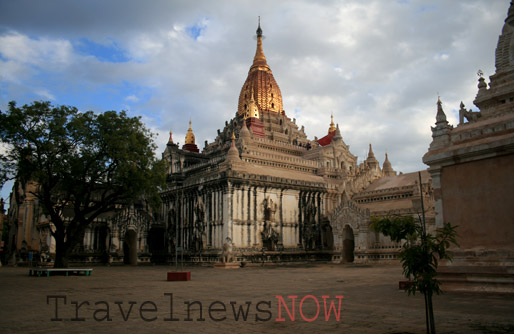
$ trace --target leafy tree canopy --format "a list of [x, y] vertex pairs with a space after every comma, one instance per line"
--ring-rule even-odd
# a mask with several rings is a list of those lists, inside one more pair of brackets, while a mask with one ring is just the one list
[[[0, 128], [1, 140], [4, 149], [0, 157], [2, 166], [1, 177], [2, 184], [9, 178], [17, 177], [20, 183], [31, 182], [37, 185], [37, 196], [56, 229], [52, 234], [56, 239], [57, 252], [61, 251], [60, 246], [67, 252], [79, 241], [85, 227], [102, 213], [113, 210], [116, 205], [127, 203], [138, 198], [145, 198], [156, 207], [160, 202], [158, 191], [165, 181], [165, 164], [154, 157], [155, 145], [153, 141], [153, 135], [144, 125], [139, 117], [128, 117], [125, 112], [108, 111], [100, 114], [91, 111], [79, 112], [76, 107], [64, 106], [53, 106], [48, 102], [36, 102], [18, 108], [15, 102], [10, 102], [8, 112], [0, 112]], [[65, 224], [62, 217], [65, 208], [73, 211], [71, 222]]]
[[399, 242], [405, 240], [398, 257], [401, 262], [405, 277], [409, 279], [411, 283], [406, 291], [410, 294], [415, 294], [417, 290], [424, 295], [425, 299], [426, 321], [427, 333], [435, 334], [435, 325], [432, 300], [433, 293], [440, 294], [440, 281], [436, 279], [439, 260], [447, 260], [451, 261], [452, 256], [448, 249], [453, 245], [458, 247], [456, 230], [457, 226], [453, 226], [449, 223], [445, 223], [441, 228], [436, 229], [435, 234], [427, 233], [423, 215], [423, 221], [417, 221], [411, 216], [374, 216], [370, 228], [375, 231], [379, 232], [391, 238], [392, 241]]
[[440, 283], [436, 278], [436, 271], [438, 266], [439, 260], [451, 260], [452, 256], [448, 249], [453, 245], [458, 246], [456, 230], [457, 226], [453, 226], [449, 223], [444, 224], [443, 227], [436, 229], [435, 234], [425, 233], [422, 225], [411, 216], [377, 217], [372, 217], [371, 229], [384, 235], [390, 237], [393, 242], [406, 241], [398, 255], [399, 260], [401, 261], [405, 277], [409, 278], [413, 283], [408, 290], [409, 294], [419, 291], [424, 294], [434, 292], [439, 294], [440, 290]]

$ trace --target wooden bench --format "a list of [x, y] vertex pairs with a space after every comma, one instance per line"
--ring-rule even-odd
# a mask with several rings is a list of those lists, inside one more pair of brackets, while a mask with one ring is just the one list
[[64, 274], [65, 276], [74, 275], [80, 275], [91, 276], [93, 269], [87, 268], [30, 268], [29, 271], [29, 276], [36, 276], [41, 277], [42, 275], [48, 277], [53, 274]]

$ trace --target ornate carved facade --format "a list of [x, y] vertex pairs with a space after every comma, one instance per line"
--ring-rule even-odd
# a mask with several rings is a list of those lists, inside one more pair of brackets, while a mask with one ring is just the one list
[[[354, 200], [366, 198], [363, 192], [377, 181], [385, 178], [409, 188], [410, 195], [405, 197], [409, 203], [402, 214], [414, 214], [411, 201], [415, 185], [412, 179], [398, 178], [387, 156], [382, 169], [370, 145], [368, 157], [363, 163], [359, 164], [342, 137], [339, 126], [331, 122], [327, 135], [320, 139], [308, 139], [303, 126], [299, 127], [294, 119], [288, 117], [282, 107], [282, 94], [264, 55], [262, 41], [262, 31], [259, 25], [257, 32], [257, 50], [247, 78], [242, 87], [235, 117], [228, 121], [212, 143], [206, 143], [201, 153], [184, 147], [180, 149], [171, 137], [162, 156], [168, 163], [168, 189], [161, 194], [164, 202], [161, 214], [168, 223], [168, 244], [180, 247], [188, 256], [197, 260], [218, 260], [229, 243], [237, 260], [263, 261], [278, 258], [285, 260], [319, 258], [363, 261], [394, 258], [399, 247], [369, 231], [370, 216], [377, 211], [373, 205], [366, 207]], [[387, 255], [377, 252], [375, 247], [388, 248]]]

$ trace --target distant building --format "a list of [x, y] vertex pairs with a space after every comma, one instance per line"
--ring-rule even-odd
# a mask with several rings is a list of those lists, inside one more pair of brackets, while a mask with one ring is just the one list
[[455, 127], [449, 124], [443, 110], [441, 100], [437, 102], [436, 126], [431, 128], [433, 140], [428, 151], [423, 158], [424, 163], [430, 166], [428, 170], [432, 176], [435, 198], [436, 225], [440, 226], [447, 222], [458, 225], [460, 248], [454, 250], [455, 259], [443, 267], [440, 274], [447, 282], [442, 286], [448, 290], [501, 291], [514, 292], [514, 7], [511, 3], [496, 49], [496, 73], [490, 77], [489, 86], [479, 70], [478, 91], [474, 103], [480, 111], [467, 110], [461, 101], [459, 116], [459, 124]]
[[[147, 203], [143, 201], [135, 201], [131, 206], [119, 206], [113, 211], [102, 214], [86, 229], [82, 243], [77, 246], [70, 258], [70, 262], [122, 263], [129, 264], [136, 264], [140, 262], [149, 262], [153, 259], [161, 262], [160, 258], [165, 257], [163, 238], [155, 235], [160, 235], [159, 225]], [[10, 196], [10, 206], [7, 214], [8, 234], [4, 252], [9, 264], [28, 261], [31, 255], [34, 262], [50, 261], [55, 252], [55, 241], [51, 234], [53, 227], [51, 220], [46, 216], [37, 196], [38, 188], [37, 184], [33, 182], [24, 183], [17, 179]], [[63, 214], [69, 221], [74, 216], [71, 208], [64, 210]]]

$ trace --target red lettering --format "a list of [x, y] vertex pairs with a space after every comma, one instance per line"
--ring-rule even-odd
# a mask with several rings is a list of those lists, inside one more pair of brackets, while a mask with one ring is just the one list
[[327, 312], [327, 298], [329, 298], [329, 296], [322, 296], [324, 304], [325, 314], [325, 321], [329, 321], [332, 308], [334, 311], [335, 320], [340, 321], [341, 301], [342, 298], [343, 300], [343, 296], [340, 296], [336, 295], [335, 298], [337, 298], [339, 301], [337, 312], [333, 300], [330, 301], [330, 305]]
[[[305, 295], [300, 302], [299, 310], [301, 316], [304, 321], [311, 322], [316, 320], [319, 314], [320, 307], [319, 306], [319, 302], [315, 296], [311, 295]], [[316, 315], [312, 318], [308, 318], [304, 316], [303, 309], [303, 305], [304, 301], [308, 298], [309, 298], [313, 299], [316, 303], [317, 309]]]
[[278, 299], [278, 318], [275, 319], [275, 321], [286, 321], [286, 319], [281, 316], [281, 304], [283, 304], [286, 311], [291, 321], [295, 321], [295, 299], [299, 296], [288, 296], [289, 299], [292, 299], [292, 314], [290, 311], [283, 297], [277, 295], [274, 297]]

